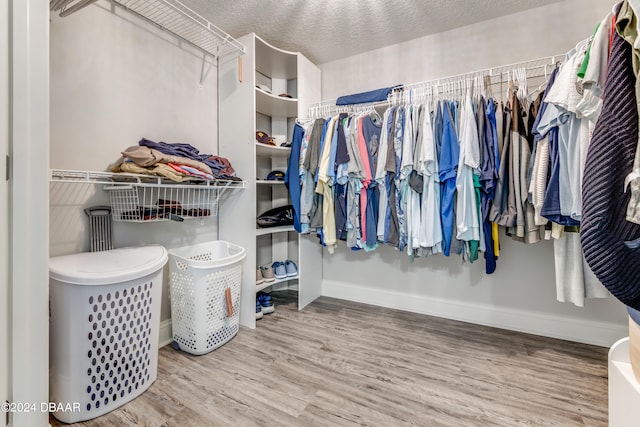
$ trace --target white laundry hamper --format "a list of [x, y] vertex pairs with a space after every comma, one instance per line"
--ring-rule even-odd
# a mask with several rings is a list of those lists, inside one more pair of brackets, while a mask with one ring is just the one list
[[174, 347], [195, 355], [205, 354], [223, 345], [237, 334], [239, 327], [239, 317], [242, 269], [241, 262], [246, 256], [245, 249], [235, 244], [224, 241], [213, 241], [205, 243], [169, 250], [170, 293]]
[[163, 246], [144, 246], [70, 255], [51, 258], [49, 263], [50, 279], [50, 402], [77, 409], [79, 403], [79, 410], [54, 412], [54, 417], [66, 423], [84, 421], [107, 413], [139, 396], [155, 381], [157, 374], [158, 344], [163, 267], [169, 257]]

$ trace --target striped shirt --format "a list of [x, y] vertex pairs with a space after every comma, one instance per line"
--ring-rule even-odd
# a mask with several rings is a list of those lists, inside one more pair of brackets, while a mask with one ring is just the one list
[[596, 276], [613, 295], [628, 306], [640, 309], [640, 251], [624, 243], [640, 238], [640, 226], [626, 221], [626, 209], [630, 194], [623, 191], [625, 177], [632, 169], [638, 137], [638, 115], [635, 92], [635, 76], [633, 71], [631, 46], [616, 33], [613, 41], [604, 93], [604, 101], [602, 113], [596, 125], [587, 155], [583, 183], [583, 213], [581, 227], [581, 237], [585, 259]]

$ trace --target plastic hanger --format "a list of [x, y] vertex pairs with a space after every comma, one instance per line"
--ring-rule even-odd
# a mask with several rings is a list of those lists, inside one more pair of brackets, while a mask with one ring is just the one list
[[532, 99], [536, 93], [540, 91], [544, 88], [545, 90], [548, 83], [548, 75], [547, 68], [549, 64], [545, 64], [544, 67], [544, 81], [536, 88], [533, 91], [529, 92], [529, 98]]

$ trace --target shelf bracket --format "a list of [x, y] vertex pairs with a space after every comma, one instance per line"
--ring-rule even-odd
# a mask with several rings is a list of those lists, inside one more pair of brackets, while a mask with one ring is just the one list
[[202, 87], [209, 73], [217, 61], [218, 56], [216, 55], [211, 57], [211, 61], [207, 62], [207, 57], [210, 56], [205, 53], [203, 53], [201, 72], [200, 82], [200, 86]]

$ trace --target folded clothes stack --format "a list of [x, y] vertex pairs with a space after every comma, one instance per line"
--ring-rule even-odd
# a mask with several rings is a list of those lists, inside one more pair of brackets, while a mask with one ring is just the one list
[[170, 200], [158, 199], [158, 205], [161, 212], [166, 213], [170, 213], [174, 215], [182, 216], [195, 217], [204, 217], [212, 215], [210, 209], [202, 208], [183, 208], [180, 202]]
[[131, 146], [122, 152], [122, 158], [108, 169], [112, 172], [123, 172], [161, 176], [176, 182], [222, 179], [227, 180], [242, 180], [235, 176], [235, 171], [228, 159], [214, 155], [206, 154], [200, 154], [198, 149], [189, 144], [179, 143], [170, 144], [163, 142], [155, 142], [144, 138], [139, 142], [139, 146]]

